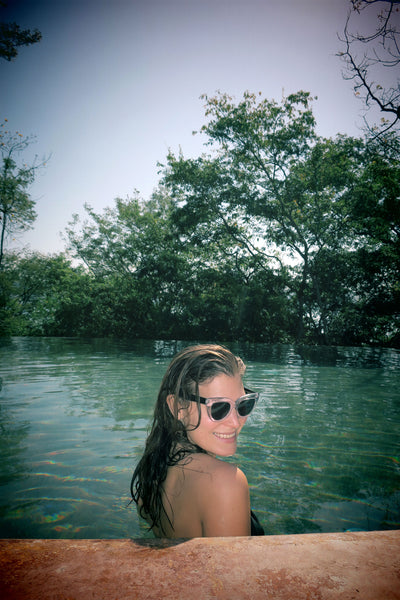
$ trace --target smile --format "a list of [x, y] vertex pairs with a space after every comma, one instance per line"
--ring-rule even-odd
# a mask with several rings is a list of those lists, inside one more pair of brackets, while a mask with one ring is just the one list
[[237, 437], [235, 432], [231, 434], [214, 433], [215, 436], [224, 439], [228, 439]]

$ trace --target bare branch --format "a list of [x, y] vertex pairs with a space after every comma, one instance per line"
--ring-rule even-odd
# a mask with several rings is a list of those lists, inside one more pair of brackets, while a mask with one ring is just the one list
[[[366, 112], [374, 105], [390, 117], [389, 121], [385, 118], [381, 120], [381, 126], [371, 125], [364, 116], [368, 132], [375, 137], [382, 136], [399, 125], [400, 117], [400, 79], [393, 77], [393, 82], [388, 85], [384, 85], [385, 69], [391, 69], [394, 75], [394, 69], [400, 65], [400, 0], [352, 0], [353, 10], [349, 11], [344, 28], [343, 37], [339, 37], [345, 46], [345, 50], [337, 54], [345, 61], [346, 69], [343, 75], [344, 79], [352, 80], [355, 94], [365, 102]], [[376, 16], [376, 31], [364, 33], [354, 32], [352, 17], [356, 12], [359, 16], [362, 11], [369, 8], [373, 4], [381, 5], [381, 10]], [[378, 77], [383, 79], [377, 83], [373, 80]]]

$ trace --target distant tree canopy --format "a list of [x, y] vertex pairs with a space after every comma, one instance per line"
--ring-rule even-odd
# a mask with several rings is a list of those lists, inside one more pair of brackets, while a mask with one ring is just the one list
[[280, 103], [246, 92], [239, 101], [220, 93], [213, 97], [204, 96], [206, 123], [202, 129], [208, 151], [192, 160], [169, 152], [158, 189], [147, 203], [136, 194], [132, 198], [118, 199], [100, 215], [86, 205], [87, 221], [75, 216], [66, 232], [69, 253], [82, 264], [74, 267], [66, 257], [27, 256], [21, 259], [8, 254], [3, 275], [3, 334], [112, 336], [141, 338], [237, 340], [355, 345], [367, 344], [399, 346], [400, 266], [400, 183], [399, 140], [393, 131], [390, 152], [381, 150], [383, 145], [341, 135], [331, 140], [316, 136], [311, 96], [305, 91], [290, 95]]

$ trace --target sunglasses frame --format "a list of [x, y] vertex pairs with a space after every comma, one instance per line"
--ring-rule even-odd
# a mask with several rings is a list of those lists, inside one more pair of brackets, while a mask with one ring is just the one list
[[[253, 408], [245, 417], [249, 416], [253, 410], [259, 398], [259, 392], [255, 392], [245, 387], [244, 389], [245, 394], [234, 401], [228, 398], [224, 397], [210, 397], [206, 398], [192, 394], [190, 395], [189, 400], [194, 402], [198, 402], [206, 405], [209, 418], [213, 421], [216, 422], [222, 421], [229, 417], [232, 411], [234, 406], [239, 417], [244, 418], [238, 412], [238, 406], [240, 402], [242, 402], [245, 397], [250, 394], [254, 394], [256, 396]], [[211, 412], [212, 406], [214, 402], [209, 403], [212, 401], [218, 402], [224, 401], [230, 405], [230, 409], [226, 415], [221, 419], [217, 419], [213, 418]]]

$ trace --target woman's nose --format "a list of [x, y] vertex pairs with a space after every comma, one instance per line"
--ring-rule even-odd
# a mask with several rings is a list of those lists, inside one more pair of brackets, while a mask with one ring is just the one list
[[236, 428], [240, 425], [240, 418], [238, 414], [235, 406], [233, 406], [229, 415], [226, 420], [232, 426]]

